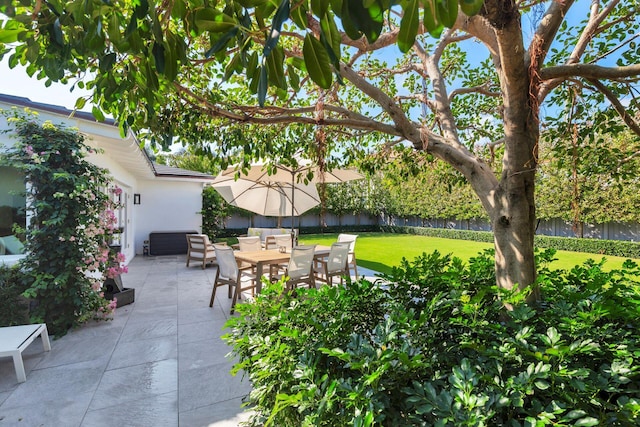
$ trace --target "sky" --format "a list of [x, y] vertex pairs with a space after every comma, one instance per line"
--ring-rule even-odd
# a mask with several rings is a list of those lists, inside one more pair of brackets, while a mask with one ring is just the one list
[[[45, 87], [44, 80], [29, 77], [25, 69], [19, 66], [11, 70], [8, 65], [8, 57], [0, 62], [0, 93], [5, 94], [29, 98], [31, 101], [45, 103], [65, 107], [69, 109], [73, 109], [77, 98], [81, 96], [91, 94], [87, 91], [83, 91], [76, 87], [73, 92], [70, 91], [71, 85], [53, 84], [49, 87]], [[84, 110], [90, 111], [91, 107], [88, 103]]]

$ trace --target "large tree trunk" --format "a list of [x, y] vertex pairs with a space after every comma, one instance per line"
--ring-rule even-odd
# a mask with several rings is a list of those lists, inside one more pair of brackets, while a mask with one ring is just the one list
[[[531, 60], [525, 51], [522, 36], [520, 17], [515, 2], [508, 1], [487, 2], [488, 18], [494, 28], [499, 48], [499, 59], [498, 70], [504, 107], [505, 153], [503, 159], [503, 171], [499, 186], [491, 198], [495, 207], [490, 216], [493, 225], [496, 256], [496, 273], [498, 286], [509, 289], [516, 287], [523, 289], [533, 284], [536, 277], [534, 254], [535, 212], [534, 193], [535, 173], [537, 165], [537, 146], [539, 131], [536, 90], [530, 75]], [[492, 11], [489, 5], [498, 7]], [[535, 291], [531, 298], [537, 298]]]
[[[508, 289], [516, 287], [523, 289], [534, 283], [536, 271], [534, 260], [535, 209], [534, 196], [534, 172], [512, 166], [504, 175], [493, 199], [496, 209], [492, 211], [491, 221], [494, 234], [496, 278], [498, 286]], [[521, 141], [521, 146], [531, 146], [533, 137], [525, 138]], [[534, 292], [533, 298], [537, 298]]]

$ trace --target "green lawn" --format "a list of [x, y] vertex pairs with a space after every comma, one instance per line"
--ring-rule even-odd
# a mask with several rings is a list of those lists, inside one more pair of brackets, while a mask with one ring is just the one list
[[[451, 254], [466, 261], [483, 250], [493, 248], [492, 244], [479, 242], [412, 235], [377, 233], [355, 233], [359, 236], [356, 243], [357, 265], [381, 272], [389, 272], [391, 267], [399, 265], [402, 258], [413, 259], [424, 252], [430, 253], [436, 250], [444, 254]], [[557, 260], [551, 264], [551, 268], [562, 269], [569, 269], [576, 265], [581, 264], [588, 259], [600, 260], [603, 255], [564, 251], [557, 251], [556, 256]], [[312, 234], [300, 236], [300, 241], [305, 244], [314, 244], [329, 245], [337, 240], [337, 234]], [[625, 259], [621, 257], [606, 256], [607, 262], [604, 269], [620, 268]]]

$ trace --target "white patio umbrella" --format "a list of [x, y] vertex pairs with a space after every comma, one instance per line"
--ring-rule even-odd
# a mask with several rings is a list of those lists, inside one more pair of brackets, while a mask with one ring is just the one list
[[[253, 163], [246, 173], [241, 173], [240, 178], [254, 181], [298, 183], [303, 182], [309, 171], [313, 172], [313, 177], [310, 182], [317, 183], [337, 183], [350, 181], [364, 178], [364, 176], [354, 170], [348, 169], [335, 169], [331, 171], [320, 171], [319, 166], [313, 164], [309, 161], [301, 160], [301, 164], [296, 167], [292, 167], [278, 164], [274, 165], [275, 171], [270, 175], [266, 165], [263, 163]], [[219, 175], [214, 182], [223, 182], [227, 180], [233, 180], [237, 171], [237, 167], [233, 166], [228, 168]]]
[[[271, 175], [265, 163], [254, 163], [245, 173], [241, 173], [239, 180], [235, 179], [237, 167], [229, 167], [216, 178], [212, 185], [221, 193], [225, 200], [229, 201], [219, 189], [225, 184], [229, 187], [235, 186], [236, 182], [245, 181], [259, 183], [265, 187], [277, 184], [282, 186], [287, 184], [290, 191], [290, 203], [288, 212], [291, 216], [291, 225], [292, 245], [294, 237], [294, 217], [310, 209], [321, 202], [314, 183], [338, 183], [364, 178], [361, 174], [353, 170], [347, 169], [335, 169], [331, 171], [320, 171], [320, 167], [306, 160], [298, 160], [299, 165], [295, 168], [278, 164], [274, 165], [275, 170]], [[303, 193], [313, 194], [318, 202], [303, 211], [297, 211], [297, 206], [305, 206], [307, 195]], [[313, 177], [308, 185], [303, 182], [310, 171], [314, 172]], [[238, 186], [242, 187], [249, 184], [241, 184]], [[303, 201], [298, 201], [301, 196]], [[259, 214], [253, 209], [248, 209]], [[234, 205], [240, 207], [244, 206]]]
[[229, 204], [265, 216], [299, 216], [320, 203], [320, 197], [314, 184], [298, 184], [294, 185], [290, 183], [255, 181], [242, 178], [237, 180], [227, 180], [220, 182], [214, 182], [212, 185]]

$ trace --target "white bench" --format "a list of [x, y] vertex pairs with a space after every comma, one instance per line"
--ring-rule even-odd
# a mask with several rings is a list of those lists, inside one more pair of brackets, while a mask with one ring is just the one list
[[6, 327], [0, 328], [0, 357], [12, 356], [13, 360], [18, 382], [26, 382], [26, 377], [22, 357], [22, 353], [34, 340], [37, 336], [41, 336], [44, 351], [50, 351], [51, 348], [46, 324], [35, 324], [31, 325], [26, 325]]

